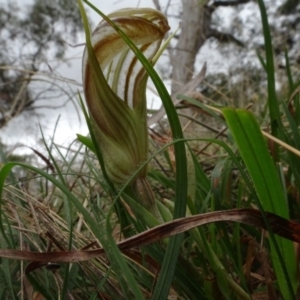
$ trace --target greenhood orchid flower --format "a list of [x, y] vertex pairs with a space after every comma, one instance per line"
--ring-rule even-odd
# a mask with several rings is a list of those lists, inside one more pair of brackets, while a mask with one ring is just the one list
[[[95, 79], [87, 49], [85, 49], [83, 57], [83, 83], [86, 102], [89, 110], [95, 136], [103, 157], [107, 174], [112, 182], [117, 185], [121, 185], [126, 182], [147, 159], [148, 153], [148, 138], [146, 108], [146, 85], [148, 76], [139, 60], [120, 36], [104, 19], [99, 24], [92, 34], [91, 41], [94, 53], [98, 61], [102, 73]], [[169, 29], [167, 19], [158, 11], [149, 8], [117, 10], [108, 16], [143, 53], [150, 62], [157, 52], [166, 33]], [[131, 180], [138, 190], [139, 194], [146, 195], [149, 191], [148, 185], [144, 180], [147, 172], [146, 166]]]

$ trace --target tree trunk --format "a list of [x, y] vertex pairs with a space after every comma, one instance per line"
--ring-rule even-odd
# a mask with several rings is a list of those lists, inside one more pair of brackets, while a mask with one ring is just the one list
[[[171, 93], [176, 94], [179, 90], [191, 80], [194, 74], [196, 56], [210, 34], [211, 12], [205, 4], [209, 1], [202, 2], [198, 0], [182, 0], [182, 15], [181, 32], [176, 47], [171, 54], [172, 76]], [[194, 112], [190, 109], [184, 109], [179, 112], [188, 116], [192, 116]], [[187, 125], [190, 120], [181, 116], [180, 120], [183, 127]], [[189, 128], [192, 132], [194, 130], [193, 126]]]
[[177, 45], [171, 56], [171, 63], [173, 68], [172, 75], [172, 87], [171, 85], [172, 94], [177, 91], [193, 77], [195, 60], [197, 54], [209, 35], [210, 31], [211, 13], [208, 7], [204, 5], [207, 1], [203, 4], [198, 0], [182, 0], [182, 6], [183, 4], [181, 31]]

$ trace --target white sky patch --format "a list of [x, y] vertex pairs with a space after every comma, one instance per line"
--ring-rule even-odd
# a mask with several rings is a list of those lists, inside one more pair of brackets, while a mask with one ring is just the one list
[[[76, 132], [85, 135], [88, 133], [83, 114], [81, 112], [78, 104], [78, 96], [75, 100], [76, 103], [69, 101], [65, 106], [58, 109], [40, 109], [36, 112], [39, 116], [33, 116], [27, 112], [11, 120], [7, 126], [1, 130], [1, 140], [4, 144], [12, 146], [19, 145], [26, 145], [32, 147], [37, 147], [37, 141], [41, 139], [39, 124], [40, 123], [44, 136], [48, 139], [52, 136], [55, 129], [55, 124], [59, 118], [59, 122], [56, 130], [55, 141], [58, 144], [68, 146], [76, 137]], [[85, 40], [83, 32], [79, 37], [77, 45], [70, 46], [67, 50], [67, 54], [64, 62], [58, 61], [48, 61], [50, 67], [59, 65], [52, 76], [69, 79], [63, 85], [66, 90], [70, 95], [82, 91], [82, 86], [81, 63], [84, 46], [80, 46]], [[129, 7], [136, 7], [140, 4], [144, 7], [150, 7], [154, 8], [152, 0], [146, 0], [140, 1], [136, 0], [110, 1], [94, 0], [90, 2], [106, 14], [108, 14], [118, 9]], [[92, 31], [102, 18], [95, 12], [86, 6], [91, 22], [93, 24]], [[59, 98], [48, 105], [53, 107], [61, 105], [66, 99]], [[30, 0], [25, 1], [18, 0], [18, 4], [31, 4]], [[17, 151], [26, 152], [26, 147], [20, 146]], [[67, 43], [72, 44], [72, 42], [66, 41]], [[71, 83], [72, 79], [76, 84]], [[40, 102], [35, 105], [41, 105]], [[49, 68], [47, 65], [45, 68]]]
[[[234, 36], [240, 39], [246, 46], [246, 55], [239, 55], [243, 50], [238, 50], [232, 45], [227, 48], [226, 51], [219, 51], [222, 47], [219, 42], [213, 39], [207, 40], [196, 58], [196, 72], [199, 71], [205, 61], [207, 62], [207, 74], [214, 74], [218, 73], [229, 74], [233, 65], [241, 67], [247, 65], [256, 66], [260, 65], [255, 52], [249, 45], [263, 45], [264, 41], [262, 36], [254, 33], [254, 38], [249, 41], [249, 37], [253, 35], [253, 30], [260, 30], [261, 26], [260, 14], [256, 2], [251, 2], [242, 6], [237, 10], [230, 8], [220, 8], [215, 12], [213, 25], [220, 21], [220, 25], [216, 25], [218, 29], [228, 33], [236, 26], [232, 23], [234, 19], [242, 26], [240, 29], [235, 29]], [[47, 137], [52, 136], [57, 119], [60, 115], [60, 119], [55, 137], [55, 142], [59, 144], [69, 145], [72, 140], [76, 139], [76, 132], [85, 135], [88, 133], [82, 113], [78, 118], [78, 108], [70, 101], [64, 107], [57, 109], [37, 110], [41, 115], [38, 119], [43, 129], [44, 135]], [[26, 113], [12, 120], [7, 127], [1, 130], [1, 137], [4, 144], [14, 145], [17, 143], [23, 143], [34, 147], [41, 136], [39, 130], [37, 119], [28, 113]], [[59, 64], [53, 75], [75, 81], [76, 85], [69, 82], [64, 82], [64, 87], [70, 94], [82, 91], [81, 82], [81, 62], [83, 50], [83, 46], [73, 47], [69, 46], [67, 51], [67, 55], [64, 62], [52, 61], [49, 62], [50, 67]], [[115, 10], [127, 7], [136, 7], [139, 5], [143, 7], [154, 7], [152, 0], [126, 0], [112, 1], [95, 0], [90, 1], [103, 12], [108, 14]], [[149, 87], [147, 92], [148, 100], [148, 106], [156, 109], [160, 107], [160, 101], [153, 84], [149, 81]], [[173, 15], [177, 15], [181, 8], [181, 0], [172, 0], [168, 12]], [[98, 24], [101, 19], [99, 15], [88, 8], [89, 15], [93, 25], [92, 29]], [[170, 17], [169, 21], [171, 28], [171, 32], [177, 29], [180, 19]], [[158, 70], [169, 69], [163, 66], [168, 63], [168, 59], [163, 55], [157, 65]], [[266, 2], [274, 3], [274, 7], [278, 7], [278, 5], [283, 3], [283, 0], [267, 0]], [[79, 35], [78, 44], [84, 43], [84, 33]], [[61, 103], [63, 99], [58, 99], [51, 104], [54, 106]], [[17, 0], [19, 4], [30, 3], [30, 0]], [[166, 0], [160, 0], [163, 10], [167, 2]], [[170, 80], [165, 81], [168, 90], [170, 86]], [[276, 23], [272, 18], [269, 23]], [[49, 68], [46, 64], [44, 68]], [[175, 44], [176, 40], [171, 43]]]

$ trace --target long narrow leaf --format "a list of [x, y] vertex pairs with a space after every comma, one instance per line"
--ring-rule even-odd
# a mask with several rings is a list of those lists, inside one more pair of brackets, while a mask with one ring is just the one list
[[[266, 58], [266, 68], [268, 84], [268, 101], [270, 118], [272, 135], [276, 137], [278, 136], [278, 128], [280, 119], [279, 106], [276, 94], [275, 83], [275, 73], [274, 62], [272, 42], [266, 9], [263, 0], [258, 0], [258, 3], [260, 10], [262, 22], [265, 46]], [[277, 153], [274, 155], [277, 156]]]
[[[259, 210], [248, 208], [242, 209], [234, 209], [222, 211], [218, 211], [177, 219], [152, 228], [120, 242], [117, 244], [121, 252], [151, 244], [179, 233], [185, 232], [199, 226], [215, 222], [219, 222], [228, 221], [242, 223], [268, 230], [264, 219]], [[0, 249], [0, 257], [3, 257], [18, 260], [23, 260], [37, 262], [80, 262], [95, 258], [106, 254], [103, 248], [98, 248], [100, 249], [48, 252], [38, 252], [10, 249]], [[300, 243], [300, 226], [298, 222], [288, 220], [271, 213], [265, 213], [267, 222], [268, 221], [273, 232], [287, 239]]]
[[[251, 177], [262, 206], [264, 210], [275, 213], [285, 218], [289, 218], [288, 208], [279, 177], [258, 124], [255, 119], [252, 113], [247, 110], [224, 108], [223, 113], [243, 159]], [[271, 248], [272, 258], [280, 289], [283, 295], [286, 299], [290, 299], [295, 295], [295, 291], [297, 284], [296, 276], [297, 270], [297, 265], [295, 259], [293, 245], [292, 243], [276, 237], [275, 242], [279, 245], [280, 253], [277, 253], [276, 246], [271, 238]], [[280, 254], [281, 253], [284, 264], [281, 263]]]

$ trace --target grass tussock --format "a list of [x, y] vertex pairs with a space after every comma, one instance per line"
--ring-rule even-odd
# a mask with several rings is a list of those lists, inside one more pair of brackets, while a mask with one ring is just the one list
[[[226, 95], [226, 104], [217, 103], [213, 96], [224, 94], [221, 90], [203, 99], [198, 94], [178, 95], [181, 102], [176, 109], [163, 83], [150, 63], [119, 27], [114, 27], [139, 59], [154, 83], [166, 109], [168, 126], [158, 125], [149, 129], [149, 159], [138, 165], [134, 174], [121, 185], [116, 185], [105, 171], [107, 164], [97, 137], [93, 120], [82, 105], [90, 131], [89, 137], [78, 136], [78, 142], [63, 150], [57, 144], [44, 142], [45, 152], [33, 151], [40, 161], [39, 168], [22, 162], [10, 161], [2, 165], [0, 172], [0, 265], [0, 299], [9, 299], [297, 299], [300, 229], [297, 221], [300, 212], [299, 189], [300, 185], [299, 162], [300, 137], [299, 132], [300, 110], [297, 92], [299, 89], [291, 76], [287, 58], [287, 75], [289, 86], [287, 94], [279, 98], [275, 91], [272, 46], [264, 4], [259, 0], [266, 45], [265, 57], [260, 58], [267, 77], [265, 109], [237, 108], [235, 98], [240, 89]], [[78, 0], [88, 37], [89, 31], [82, 3]], [[187, 117], [181, 109], [184, 105], [195, 113]], [[189, 118], [183, 130], [178, 118]], [[149, 210], [148, 203], [139, 200], [144, 196], [153, 201]], [[87, 39], [87, 47], [93, 57], [92, 47]], [[21, 181], [16, 170], [23, 170]], [[100, 68], [93, 73], [102, 75]]]

